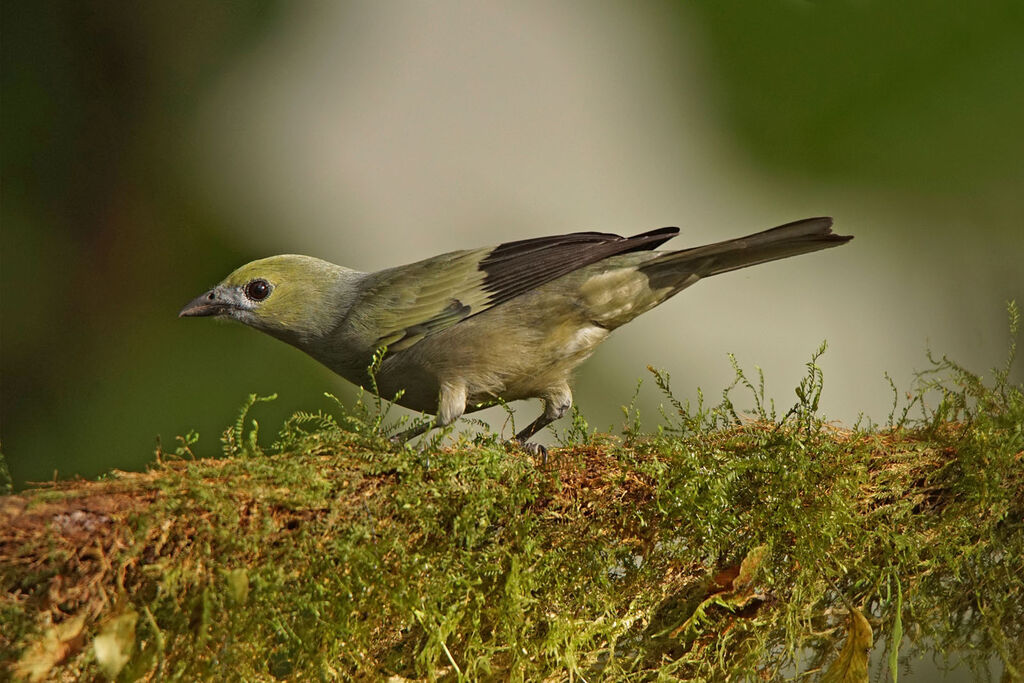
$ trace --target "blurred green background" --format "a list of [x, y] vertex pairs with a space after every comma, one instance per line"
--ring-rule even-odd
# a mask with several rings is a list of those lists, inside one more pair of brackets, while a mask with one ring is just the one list
[[[1024, 299], [1024, 7], [1018, 3], [877, 2], [513, 3], [215, 3], [188, 1], [173, 3], [6, 2], [2, 5], [2, 189], [0, 438], [16, 484], [146, 465], [158, 435], [166, 445], [192, 428], [200, 432], [199, 453], [217, 453], [219, 436], [249, 392], [281, 396], [255, 413], [269, 433], [293, 410], [329, 408], [324, 390], [350, 397], [352, 389], [297, 351], [242, 327], [175, 318], [179, 307], [243, 262], [274, 253], [299, 251], [368, 271], [454, 249], [563, 231], [594, 229], [631, 233], [669, 224], [684, 228], [676, 247], [735, 236], [810, 215], [835, 215], [838, 231], [858, 238], [841, 250], [743, 271], [704, 283], [618, 332], [580, 373], [575, 394], [586, 418], [602, 428], [615, 422], [648, 363], [671, 371], [679, 396], [693, 396], [697, 384], [714, 394], [731, 379], [726, 351], [765, 368], [769, 390], [785, 405], [811, 351], [827, 337], [825, 411], [850, 423], [862, 412], [884, 421], [891, 399], [884, 370], [905, 386], [929, 346], [980, 371], [1002, 362], [1008, 344], [1004, 302]], [[654, 427], [658, 394], [645, 385], [642, 408]]]

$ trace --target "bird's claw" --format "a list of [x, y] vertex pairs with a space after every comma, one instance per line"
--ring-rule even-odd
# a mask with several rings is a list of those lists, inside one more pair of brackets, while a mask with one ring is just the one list
[[548, 461], [548, 449], [544, 446], [536, 442], [522, 441], [517, 440], [514, 442], [527, 453], [535, 458], [539, 457], [541, 461], [542, 466], [546, 466]]

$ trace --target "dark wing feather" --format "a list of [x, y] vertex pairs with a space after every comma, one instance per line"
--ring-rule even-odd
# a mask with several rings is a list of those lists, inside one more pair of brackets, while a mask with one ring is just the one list
[[491, 295], [491, 306], [504, 302], [576, 270], [618, 254], [654, 249], [678, 234], [678, 228], [666, 227], [627, 238], [607, 233], [585, 232], [517, 241], [503, 244], [493, 249], [480, 263], [479, 267], [486, 274], [483, 286]]
[[353, 308], [346, 324], [364, 331], [376, 346], [387, 345], [392, 352], [408, 348], [427, 335], [437, 332], [579, 269], [615, 255], [655, 248], [678, 234], [678, 228], [663, 228], [627, 238], [608, 233], [586, 232], [508, 242], [495, 247], [445, 254], [412, 264], [374, 273], [368, 277], [363, 294]]

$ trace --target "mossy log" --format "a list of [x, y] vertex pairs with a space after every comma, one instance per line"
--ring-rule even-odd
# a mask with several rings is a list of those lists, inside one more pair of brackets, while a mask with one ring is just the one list
[[226, 672], [238, 680], [339, 678], [648, 679], [661, 675], [712, 680], [745, 676], [770, 678], [825, 668], [836, 662], [857, 618], [870, 624], [854, 662], [874, 643], [890, 649], [893, 665], [917, 651], [957, 652], [983, 668], [993, 655], [1017, 675], [1024, 622], [1024, 467], [1019, 430], [980, 432], [966, 424], [945, 424], [933, 429], [854, 432], [824, 428], [809, 433], [761, 422], [690, 439], [664, 436], [624, 444], [602, 441], [555, 450], [546, 465], [493, 446], [465, 445], [430, 453], [371, 451], [343, 431], [312, 430], [294, 452], [213, 459], [164, 459], [145, 473], [115, 473], [101, 481], [60, 483], [2, 499], [0, 530], [4, 666], [15, 676], [36, 680], [107, 675], [125, 680], [218, 678]]
[[913, 424], [903, 415], [885, 427], [837, 428], [816, 413], [822, 376], [812, 360], [794, 408], [779, 418], [737, 368], [737, 383], [753, 391], [755, 420], [740, 417], [728, 396], [713, 410], [681, 404], [672, 397], [667, 377], [655, 373], [672, 406], [657, 434], [644, 435], [631, 425], [619, 439], [590, 433], [578, 417], [561, 446], [545, 462], [507, 448], [494, 436], [400, 448], [382, 437], [380, 414], [297, 415], [286, 423], [273, 447], [263, 449], [243, 418], [225, 433], [223, 458], [196, 457], [192, 436], [142, 473], [115, 472], [101, 480], [57, 483], [0, 498], [0, 675], [29, 680], [335, 680], [694, 680], [787, 679], [809, 675], [830, 681], [868, 680], [868, 649], [878, 653], [876, 677], [894, 680], [912, 659], [928, 654], [957, 657], [982, 678], [994, 667], [1008, 681], [1024, 674], [1024, 388], [1007, 384], [1008, 366], [990, 387], [949, 361], [939, 362], [954, 381], [926, 382], [908, 407], [922, 404], [926, 392], [937, 392], [938, 403]]

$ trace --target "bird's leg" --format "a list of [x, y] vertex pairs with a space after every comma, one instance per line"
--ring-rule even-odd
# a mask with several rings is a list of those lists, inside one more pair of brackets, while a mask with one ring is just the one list
[[403, 443], [434, 428], [444, 427], [454, 422], [465, 412], [467, 396], [467, 391], [464, 383], [455, 383], [443, 382], [439, 391], [437, 416], [433, 423], [428, 422], [411, 428], [391, 437], [392, 443]]
[[465, 411], [467, 402], [467, 388], [464, 382], [442, 382], [440, 387], [438, 401], [438, 410], [434, 427], [445, 427], [461, 417]]
[[572, 398], [571, 391], [566, 383], [553, 389], [548, 395], [543, 397], [544, 405], [544, 411], [537, 419], [522, 430], [516, 435], [515, 440], [525, 450], [535, 456], [539, 455], [545, 464], [547, 460], [547, 449], [542, 445], [527, 441], [545, 427], [563, 416], [568, 411], [572, 404]]
[[390, 437], [390, 441], [395, 444], [402, 444], [428, 431], [436, 426], [436, 423], [425, 422], [400, 432]]

